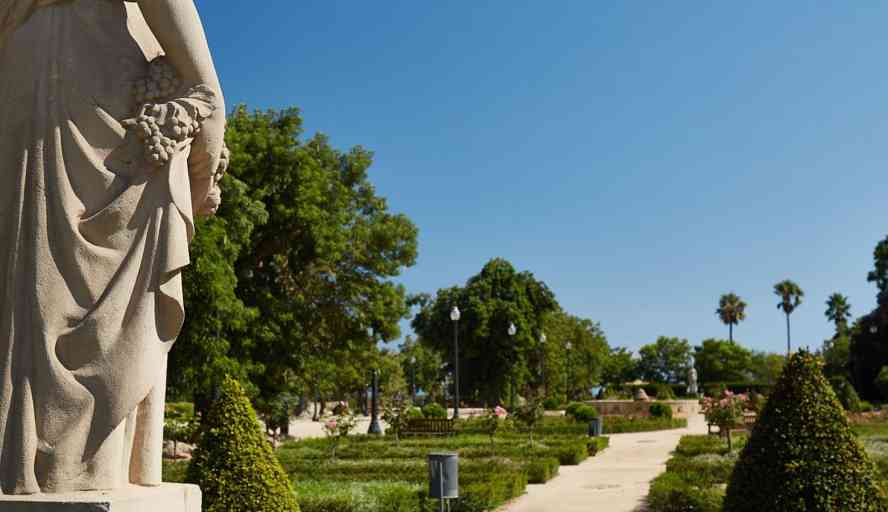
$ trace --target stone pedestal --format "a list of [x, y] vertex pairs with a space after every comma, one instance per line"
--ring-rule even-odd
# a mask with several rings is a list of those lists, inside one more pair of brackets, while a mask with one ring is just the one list
[[8, 496], [0, 495], [0, 512], [201, 512], [201, 491], [196, 485], [164, 484], [158, 487], [144, 487], [132, 486], [112, 491], [97, 491], [60, 494], [49, 494]]

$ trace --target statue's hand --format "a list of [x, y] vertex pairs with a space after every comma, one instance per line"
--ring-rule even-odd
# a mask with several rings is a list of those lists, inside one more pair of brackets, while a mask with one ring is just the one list
[[152, 165], [160, 167], [166, 165], [174, 155], [189, 148], [188, 168], [192, 205], [194, 212], [206, 214], [214, 212], [219, 205], [221, 193], [216, 189], [219, 180], [227, 167], [227, 160], [222, 162], [225, 124], [224, 106], [220, 97], [214, 90], [205, 85], [198, 85], [188, 90], [183, 96], [170, 100], [143, 104], [136, 118], [124, 121], [124, 126], [142, 140], [145, 157]]
[[188, 163], [191, 186], [192, 200], [196, 213], [206, 215], [214, 213], [221, 200], [221, 194], [218, 188], [218, 181], [227, 168], [227, 157], [223, 159], [225, 123], [224, 106], [218, 105], [211, 116], [203, 121], [201, 128], [195, 135], [192, 145]]

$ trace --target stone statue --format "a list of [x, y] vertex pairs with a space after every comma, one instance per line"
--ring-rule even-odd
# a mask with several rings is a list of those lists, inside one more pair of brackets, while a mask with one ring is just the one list
[[132, 483], [151, 487], [161, 483], [162, 435], [167, 354], [180, 331], [184, 318], [181, 273], [188, 264], [194, 214], [212, 213], [221, 201], [217, 184], [228, 163], [223, 146], [225, 104], [198, 13], [192, 0], [0, 0], [0, 273], [0, 489], [4, 495], [117, 489]]
[[687, 392], [689, 396], [698, 396], [698, 375], [696, 369], [693, 367], [691, 367], [688, 372], [688, 385]]

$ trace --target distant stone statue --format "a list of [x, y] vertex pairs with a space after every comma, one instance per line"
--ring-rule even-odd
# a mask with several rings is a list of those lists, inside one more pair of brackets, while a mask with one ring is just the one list
[[0, 489], [4, 495], [115, 489], [130, 484], [160, 485], [164, 402], [167, 354], [180, 331], [184, 317], [181, 272], [189, 262], [189, 243], [194, 231], [193, 215], [213, 212], [221, 200], [217, 184], [227, 164], [223, 149], [224, 101], [199, 17], [192, 0], [0, 0], [0, 365]]
[[650, 401], [650, 399], [643, 387], [638, 387], [635, 392], [634, 396], [634, 400], [639, 401]]
[[693, 367], [691, 367], [688, 372], [688, 385], [687, 392], [689, 396], [698, 396], [698, 375], [696, 369]]

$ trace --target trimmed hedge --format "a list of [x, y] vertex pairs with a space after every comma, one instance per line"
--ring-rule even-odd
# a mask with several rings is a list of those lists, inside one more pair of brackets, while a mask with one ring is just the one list
[[720, 396], [725, 389], [736, 394], [743, 394], [753, 392], [765, 395], [770, 395], [774, 386], [765, 382], [712, 382], [705, 384], [703, 388], [705, 395], [716, 397]]
[[726, 483], [729, 479], [737, 461], [736, 452], [724, 455], [714, 454], [703, 454], [692, 457], [679, 456], [675, 456], [667, 462], [667, 471], [682, 474], [695, 474], [697, 481], [701, 483], [714, 484]]
[[873, 512], [883, 510], [874, 467], [850, 428], [845, 413], [834, 392], [821, 372], [823, 361], [803, 349], [790, 357], [741, 455], [727, 489], [724, 505], [725, 512], [756, 512], [770, 510], [785, 512]]
[[604, 433], [609, 434], [643, 432], [674, 429], [683, 428], [687, 428], [687, 419], [677, 418], [666, 418], [646, 417], [634, 418], [615, 416], [603, 416], [603, 427]]
[[721, 512], [724, 494], [723, 485], [729, 477], [736, 460], [736, 451], [729, 454], [727, 444], [720, 438], [711, 435], [682, 436], [674, 454], [667, 463], [667, 471], [652, 481], [647, 499], [648, 512]]
[[670, 405], [664, 403], [656, 402], [651, 404], [649, 408], [649, 412], [652, 417], [661, 418], [666, 418], [671, 419], [673, 416], [673, 411]]
[[527, 475], [527, 480], [528, 484], [540, 484], [548, 482], [558, 474], [560, 464], [558, 459], [550, 457], [543, 457], [541, 458], [535, 458], [525, 463], [524, 468]]
[[729, 452], [727, 445], [721, 437], [717, 436], [685, 436], [681, 438], [674, 453], [688, 457], [693, 457], [705, 454], [712, 454], [723, 455]]
[[423, 490], [419, 485], [396, 482], [380, 482], [344, 484], [340, 482], [303, 482], [298, 485], [298, 501], [303, 512], [412, 512], [420, 510]]
[[684, 480], [679, 473], [667, 472], [660, 475], [651, 482], [649, 493], [647, 497], [647, 511], [652, 512], [721, 512], [724, 492], [718, 487], [694, 485]]
[[438, 418], [447, 419], [447, 410], [442, 406], [436, 403], [429, 403], [422, 408], [422, 413], [425, 418]]
[[187, 471], [186, 481], [200, 485], [203, 495], [203, 510], [207, 512], [298, 512], [299, 510], [290, 482], [267, 441], [251, 404], [240, 384], [232, 378], [226, 378], [221, 387], [219, 399], [214, 402], [201, 428], [200, 438]]

